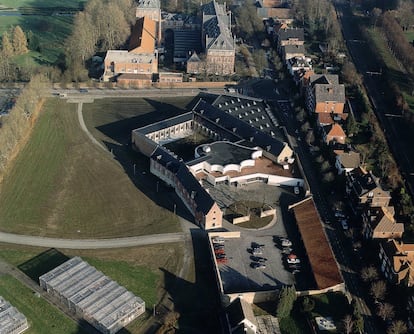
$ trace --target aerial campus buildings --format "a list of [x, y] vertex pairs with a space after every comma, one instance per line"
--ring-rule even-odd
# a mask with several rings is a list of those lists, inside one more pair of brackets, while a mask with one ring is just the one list
[[0, 296], [0, 334], [19, 334], [24, 332], [29, 326], [26, 317], [21, 313], [7, 301]]
[[45, 274], [39, 277], [40, 286], [50, 294], [54, 296], [72, 312], [80, 316], [101, 332], [105, 334], [113, 334], [145, 312], [145, 302], [140, 298], [116, 283], [95, 268], [84, 261], [79, 257], [74, 257]]
[[[206, 230], [222, 227], [223, 212], [211, 196], [203, 187], [203, 182], [207, 182], [213, 185], [224, 183], [230, 186], [239, 187], [252, 182], [264, 182], [270, 185], [286, 185], [295, 186], [303, 183], [303, 179], [292, 177], [291, 168], [294, 161], [293, 152], [287, 143], [281, 140], [276, 133], [270, 130], [273, 117], [269, 108], [262, 100], [241, 96], [220, 96], [212, 104], [200, 99], [190, 112], [136, 129], [132, 131], [132, 144], [135, 149], [150, 158], [150, 171], [174, 189], [177, 194], [195, 218], [195, 223]], [[210, 138], [212, 143], [199, 146], [195, 151], [194, 159], [186, 162], [165, 147], [165, 144], [188, 136], [196, 131]]]

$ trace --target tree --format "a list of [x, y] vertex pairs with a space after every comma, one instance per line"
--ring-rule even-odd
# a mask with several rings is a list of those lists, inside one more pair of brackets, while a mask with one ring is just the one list
[[375, 27], [377, 24], [378, 19], [381, 15], [382, 14], [382, 10], [376, 7], [371, 11], [370, 17], [371, 16], [373, 27]]
[[19, 25], [16, 25], [13, 31], [13, 41], [12, 41], [14, 52], [17, 55], [25, 54], [29, 51], [27, 45], [27, 39], [23, 31]]
[[394, 312], [394, 308], [391, 304], [387, 303], [380, 303], [377, 310], [377, 315], [384, 321], [389, 320], [393, 318], [395, 313]]
[[370, 289], [370, 293], [372, 297], [376, 300], [384, 300], [386, 292], [386, 284], [385, 282], [381, 280], [382, 281], [377, 281], [372, 283]]
[[278, 318], [282, 319], [288, 317], [292, 309], [297, 297], [296, 296], [296, 291], [294, 287], [285, 286], [282, 289], [279, 296], [279, 300], [276, 311]]
[[301, 307], [303, 312], [307, 313], [311, 312], [314, 308], [315, 307], [315, 303], [314, 299], [308, 297], [304, 297]]
[[408, 332], [408, 330], [407, 326], [404, 322], [400, 320], [395, 320], [397, 321], [393, 321], [389, 328], [387, 330], [387, 334], [404, 334]]
[[13, 56], [14, 51], [13, 48], [11, 41], [10, 43], [9, 34], [6, 32], [4, 32], [2, 38], [2, 49], [3, 53], [6, 57], [10, 57]]
[[377, 270], [374, 266], [370, 265], [372, 266], [362, 268], [361, 271], [361, 277], [364, 282], [370, 282], [378, 279], [379, 275]]
[[354, 321], [351, 315], [346, 315], [342, 321], [343, 332], [346, 334], [350, 334], [353, 332], [354, 322]]
[[364, 329], [364, 319], [361, 313], [361, 312], [360, 308], [355, 299], [353, 299], [351, 303], [351, 304], [353, 311], [353, 316], [355, 329], [358, 333], [362, 333]]

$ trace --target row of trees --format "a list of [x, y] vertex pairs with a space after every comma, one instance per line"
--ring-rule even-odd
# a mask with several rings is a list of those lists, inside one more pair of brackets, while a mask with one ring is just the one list
[[66, 64], [69, 74], [70, 79], [77, 81], [87, 80], [87, 73], [85, 69], [86, 61], [92, 57], [95, 53], [119, 48], [125, 44], [130, 34], [131, 26], [135, 20], [135, 8], [133, 0], [90, 0], [85, 7], [84, 11], [79, 13], [75, 16], [72, 34], [68, 39], [66, 43]]
[[16, 66], [13, 60], [14, 56], [25, 54], [29, 51], [28, 46], [28, 42], [25, 34], [20, 26], [16, 26], [9, 31], [3, 33], [1, 46], [0, 53], [0, 81], [10, 81], [15, 80], [19, 78], [16, 72]]
[[20, 141], [26, 135], [33, 123], [33, 116], [35, 112], [39, 110], [42, 104], [42, 99], [39, 98], [44, 90], [45, 86], [44, 76], [40, 75], [36, 75], [31, 80], [22, 90], [13, 108], [11, 109], [8, 117], [4, 118], [0, 133], [0, 160], [0, 179], [3, 177], [7, 164]]
[[407, 40], [400, 25], [398, 23], [393, 13], [388, 11], [381, 15], [378, 21], [382, 31], [388, 41], [388, 45], [394, 54], [397, 58], [411, 74], [414, 74], [414, 56], [413, 47]]

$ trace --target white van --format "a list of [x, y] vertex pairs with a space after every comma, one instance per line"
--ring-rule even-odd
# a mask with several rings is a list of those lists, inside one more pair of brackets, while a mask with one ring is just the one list
[[59, 93], [59, 97], [62, 98], [66, 98], [67, 97], [67, 93]]

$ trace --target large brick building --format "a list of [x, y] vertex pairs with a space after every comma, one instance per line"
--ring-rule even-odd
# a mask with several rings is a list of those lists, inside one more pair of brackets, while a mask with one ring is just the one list
[[136, 75], [136, 81], [139, 81], [139, 75], [151, 75], [158, 72], [158, 57], [155, 49], [156, 33], [156, 23], [150, 17], [142, 17], [137, 20], [133, 28], [131, 36], [128, 50], [108, 50], [104, 61], [105, 69], [103, 79], [105, 81], [116, 79], [121, 74], [130, 74], [130, 76]]
[[226, 11], [225, 5], [221, 5], [214, 1], [202, 6], [202, 37], [203, 57], [198, 58], [198, 61], [193, 61], [188, 64], [187, 69], [187, 73], [203, 73], [221, 75], [229, 75], [234, 73], [235, 53], [235, 46], [234, 39], [231, 32], [231, 20]]

